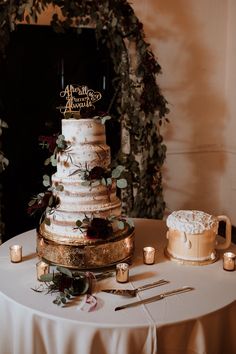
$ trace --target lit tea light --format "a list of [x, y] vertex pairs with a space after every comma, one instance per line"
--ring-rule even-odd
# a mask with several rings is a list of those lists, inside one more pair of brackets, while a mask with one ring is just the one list
[[22, 246], [20, 245], [13, 245], [9, 247], [10, 253], [10, 259], [12, 263], [18, 263], [22, 261]]
[[49, 273], [50, 267], [48, 263], [47, 265], [47, 263], [43, 261], [40, 261], [36, 264], [37, 278], [40, 281], [42, 281], [41, 278], [41, 276]]
[[116, 265], [116, 281], [122, 283], [128, 282], [129, 278], [129, 265], [126, 263], [120, 263]]
[[144, 247], [143, 250], [143, 260], [144, 264], [154, 264], [155, 260], [155, 248], [148, 246], [149, 247]]
[[223, 269], [228, 271], [232, 271], [235, 270], [235, 261], [236, 255], [232, 252], [226, 252], [225, 254], [224, 252], [223, 259]]

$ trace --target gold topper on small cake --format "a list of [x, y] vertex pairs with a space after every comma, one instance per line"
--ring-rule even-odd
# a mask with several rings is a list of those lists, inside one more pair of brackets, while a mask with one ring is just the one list
[[94, 107], [94, 103], [99, 100], [100, 100], [102, 96], [100, 92], [90, 89], [86, 86], [82, 86], [71, 84], [70, 84], [66, 86], [65, 90], [60, 92], [60, 96], [66, 98], [66, 105], [64, 106], [60, 106], [60, 112], [64, 114], [64, 115], [67, 113], [71, 113], [80, 112], [81, 109], [84, 108]]

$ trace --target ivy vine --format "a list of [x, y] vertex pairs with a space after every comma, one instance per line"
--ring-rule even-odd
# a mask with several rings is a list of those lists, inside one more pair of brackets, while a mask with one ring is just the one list
[[115, 158], [118, 165], [124, 166], [128, 177], [128, 188], [122, 194], [123, 209], [126, 214], [133, 217], [162, 218], [165, 207], [162, 190], [162, 176], [161, 169], [166, 157], [166, 148], [160, 133], [160, 126], [162, 122], [167, 121], [168, 105], [157, 83], [157, 75], [161, 73], [161, 68], [145, 39], [143, 26], [135, 14], [133, 9], [127, 0], [4, 0], [0, 0], [0, 60], [5, 60], [5, 50], [10, 38], [10, 32], [14, 30], [17, 23], [24, 21], [28, 23], [37, 22], [38, 16], [50, 5], [60, 8], [62, 15], [60, 19], [56, 13], [52, 14], [51, 24], [55, 31], [64, 33], [70, 26], [75, 26], [79, 34], [83, 26], [93, 26], [98, 40], [108, 47], [113, 64], [115, 75], [113, 84], [116, 94], [110, 104], [116, 107], [121, 125], [122, 134], [121, 150]]

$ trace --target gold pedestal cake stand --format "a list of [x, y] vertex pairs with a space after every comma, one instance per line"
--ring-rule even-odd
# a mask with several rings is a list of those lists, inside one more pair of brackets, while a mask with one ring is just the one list
[[110, 267], [122, 261], [130, 262], [134, 252], [134, 228], [122, 232], [117, 236], [109, 240], [92, 240], [87, 244], [79, 244], [75, 245], [60, 243], [50, 240], [40, 234], [39, 229], [37, 232], [37, 253], [42, 259], [51, 264], [63, 266], [68, 268], [81, 269], [97, 269], [106, 267]]

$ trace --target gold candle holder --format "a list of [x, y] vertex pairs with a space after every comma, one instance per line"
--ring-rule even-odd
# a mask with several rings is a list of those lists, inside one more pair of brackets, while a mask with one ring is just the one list
[[129, 278], [129, 265], [126, 263], [120, 263], [116, 265], [116, 280], [117, 282], [122, 283], [128, 282]]
[[22, 261], [22, 246], [20, 245], [13, 245], [9, 247], [10, 255], [10, 259], [12, 263], [18, 263]]
[[223, 269], [227, 271], [234, 271], [235, 269], [235, 261], [236, 255], [232, 252], [226, 252], [225, 254], [224, 252], [223, 259]]
[[143, 260], [144, 264], [148, 264], [149, 265], [154, 264], [155, 260], [155, 248], [153, 247], [148, 246], [143, 248]]
[[42, 281], [41, 278], [41, 276], [49, 273], [50, 269], [50, 268], [49, 264], [43, 261], [40, 261], [36, 264], [37, 278], [40, 281]]

